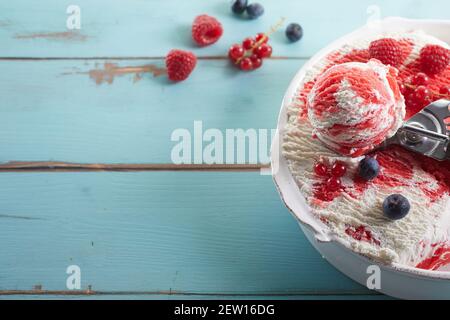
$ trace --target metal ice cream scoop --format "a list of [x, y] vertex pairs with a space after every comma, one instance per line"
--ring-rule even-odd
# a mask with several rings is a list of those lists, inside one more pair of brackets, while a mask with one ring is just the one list
[[399, 129], [395, 135], [383, 143], [383, 147], [394, 144], [399, 145], [407, 149], [441, 161], [450, 160], [450, 140], [449, 136], [450, 130], [450, 100], [441, 99], [432, 103], [411, 118]]

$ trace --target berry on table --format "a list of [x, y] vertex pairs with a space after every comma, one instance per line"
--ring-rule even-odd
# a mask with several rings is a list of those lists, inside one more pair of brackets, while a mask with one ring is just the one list
[[235, 61], [244, 56], [245, 52], [244, 48], [240, 45], [238, 44], [234, 44], [234, 45], [230, 47], [228, 54], [231, 60]]
[[236, 14], [241, 14], [245, 11], [247, 6], [248, 0], [234, 0], [231, 7], [232, 12]]
[[316, 162], [314, 165], [313, 169], [316, 175], [323, 177], [328, 176], [328, 168], [324, 163], [320, 162]]
[[166, 57], [165, 62], [169, 79], [173, 81], [181, 81], [187, 79], [195, 67], [197, 61], [196, 57], [192, 52], [175, 49], [170, 51]]
[[420, 72], [415, 75], [412, 80], [412, 84], [417, 85], [427, 85], [429, 83], [429, 79], [427, 75], [424, 73]]
[[195, 43], [201, 46], [206, 46], [214, 43], [219, 40], [223, 33], [223, 29], [221, 24], [216, 18], [203, 14], [205, 15], [200, 15], [196, 17], [193, 23], [192, 28], [192, 37]]
[[257, 3], [252, 3], [246, 7], [246, 11], [249, 18], [251, 19], [255, 19], [263, 15], [264, 13], [264, 8], [261, 4]]
[[369, 181], [377, 177], [379, 173], [380, 167], [378, 162], [375, 158], [367, 156], [361, 160], [359, 164], [358, 173], [361, 178], [367, 181]]
[[264, 58], [269, 58], [272, 53], [272, 47], [267, 43], [269, 39], [267, 35], [263, 33], [259, 33], [254, 37], [248, 37], [243, 40], [242, 45], [235, 44], [229, 48], [228, 55], [229, 57], [236, 67], [246, 71], [258, 69], [262, 66]]
[[407, 198], [399, 194], [392, 194], [385, 199], [383, 203], [383, 212], [386, 217], [392, 220], [398, 220], [403, 218], [407, 215], [410, 210], [410, 204]]
[[253, 69], [253, 64], [251, 59], [247, 57], [241, 60], [239, 65], [241, 70], [248, 71]]
[[336, 161], [333, 165], [331, 169], [331, 172], [332, 176], [337, 177], [341, 177], [345, 175], [347, 169], [346, 164], [340, 161]]
[[419, 58], [421, 70], [430, 75], [438, 74], [444, 70], [445, 70], [449, 63], [450, 59], [450, 50], [447, 49], [438, 45], [427, 45], [422, 48], [420, 54]]
[[272, 47], [269, 45], [265, 43], [263, 43], [263, 44], [256, 48], [255, 47], [254, 53], [260, 57], [261, 58], [267, 58], [271, 56], [272, 52]]
[[292, 23], [288, 25], [285, 31], [286, 37], [290, 40], [288, 41], [294, 42], [299, 41], [303, 36], [303, 30], [301, 26], [297, 23]]
[[252, 62], [253, 69], [257, 69], [257, 68], [261, 67], [262, 63], [262, 59], [257, 56], [256, 54], [253, 54], [250, 58]]
[[255, 37], [255, 41], [258, 43], [267, 43], [269, 39], [267, 35], [264, 33], [258, 33]]
[[243, 48], [247, 50], [248, 50], [252, 49], [255, 43], [255, 40], [253, 38], [249, 37], [245, 39], [244, 40], [242, 43]]
[[383, 64], [390, 65], [395, 67], [400, 65], [403, 61], [403, 55], [402, 48], [400, 44], [397, 40], [390, 38], [383, 38], [371, 42], [369, 48], [369, 53], [371, 58], [379, 59]]

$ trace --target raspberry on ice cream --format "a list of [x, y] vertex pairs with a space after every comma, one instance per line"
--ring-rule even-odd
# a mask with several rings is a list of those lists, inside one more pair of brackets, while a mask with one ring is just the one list
[[350, 62], [333, 66], [318, 77], [308, 97], [307, 106], [309, 119], [314, 129], [314, 134], [326, 145], [331, 149], [344, 155], [355, 157], [368, 152], [388, 138], [394, 135], [402, 124], [405, 116], [405, 104], [404, 99], [400, 92], [397, 82], [397, 69], [384, 65], [377, 60], [373, 59], [366, 63]]

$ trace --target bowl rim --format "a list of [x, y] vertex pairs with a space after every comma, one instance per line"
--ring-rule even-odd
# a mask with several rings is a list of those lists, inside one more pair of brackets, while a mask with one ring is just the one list
[[[280, 111], [278, 116], [276, 132], [274, 136], [271, 148], [271, 159], [272, 177], [277, 190], [284, 204], [297, 221], [313, 232], [316, 240], [323, 243], [330, 242], [336, 243], [351, 252], [365, 259], [368, 263], [379, 265], [392, 271], [402, 273], [410, 276], [423, 277], [429, 279], [446, 280], [450, 280], [450, 271], [443, 271], [427, 270], [396, 263], [390, 264], [385, 264], [351, 250], [342, 239], [331, 233], [326, 225], [312, 215], [311, 211], [305, 199], [287, 166], [286, 160], [282, 155], [281, 149], [280, 136], [287, 121], [287, 117], [286, 110], [298, 88], [298, 82], [303, 79], [308, 69], [330, 52], [348, 42], [350, 39], [364, 35], [379, 33], [382, 28], [386, 28], [393, 27], [399, 30], [408, 31], [426, 29], [428, 34], [433, 34], [430, 29], [442, 28], [443, 25], [450, 28], [450, 20], [416, 19], [410, 19], [399, 17], [387, 17], [383, 19], [375, 21], [375, 25], [368, 24], [353, 31], [335, 40], [320, 50], [309, 59], [295, 75], [290, 82], [282, 100]], [[302, 206], [301, 211], [293, 209], [294, 206]], [[289, 198], [289, 192], [292, 197], [295, 193], [296, 199], [292, 200]]]

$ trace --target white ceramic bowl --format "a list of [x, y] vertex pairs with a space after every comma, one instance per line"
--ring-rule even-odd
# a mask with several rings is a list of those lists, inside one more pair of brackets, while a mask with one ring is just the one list
[[[275, 183], [282, 199], [289, 210], [299, 222], [301, 228], [310, 242], [321, 254], [327, 260], [339, 270], [354, 280], [365, 286], [370, 275], [367, 271], [370, 265], [377, 265], [374, 261], [355, 253], [344, 246], [339, 238], [331, 234], [326, 226], [313, 216], [305, 200], [293, 178], [282, 155], [280, 141], [280, 132], [285, 126], [287, 119], [286, 111], [294, 95], [299, 83], [303, 78], [307, 70], [330, 52], [354, 39], [377, 34], [384, 31], [395, 32], [405, 32], [413, 30], [422, 30], [450, 44], [450, 21], [424, 20], [413, 20], [394, 17], [390, 17], [363, 27], [335, 41], [320, 51], [310, 59], [296, 75], [289, 85], [283, 100], [277, 126], [277, 132], [272, 145], [272, 157], [271, 161], [272, 173]], [[450, 270], [431, 271], [419, 269], [402, 265], [378, 265], [380, 267], [381, 287], [379, 291], [394, 297], [405, 299], [450, 299]]]

